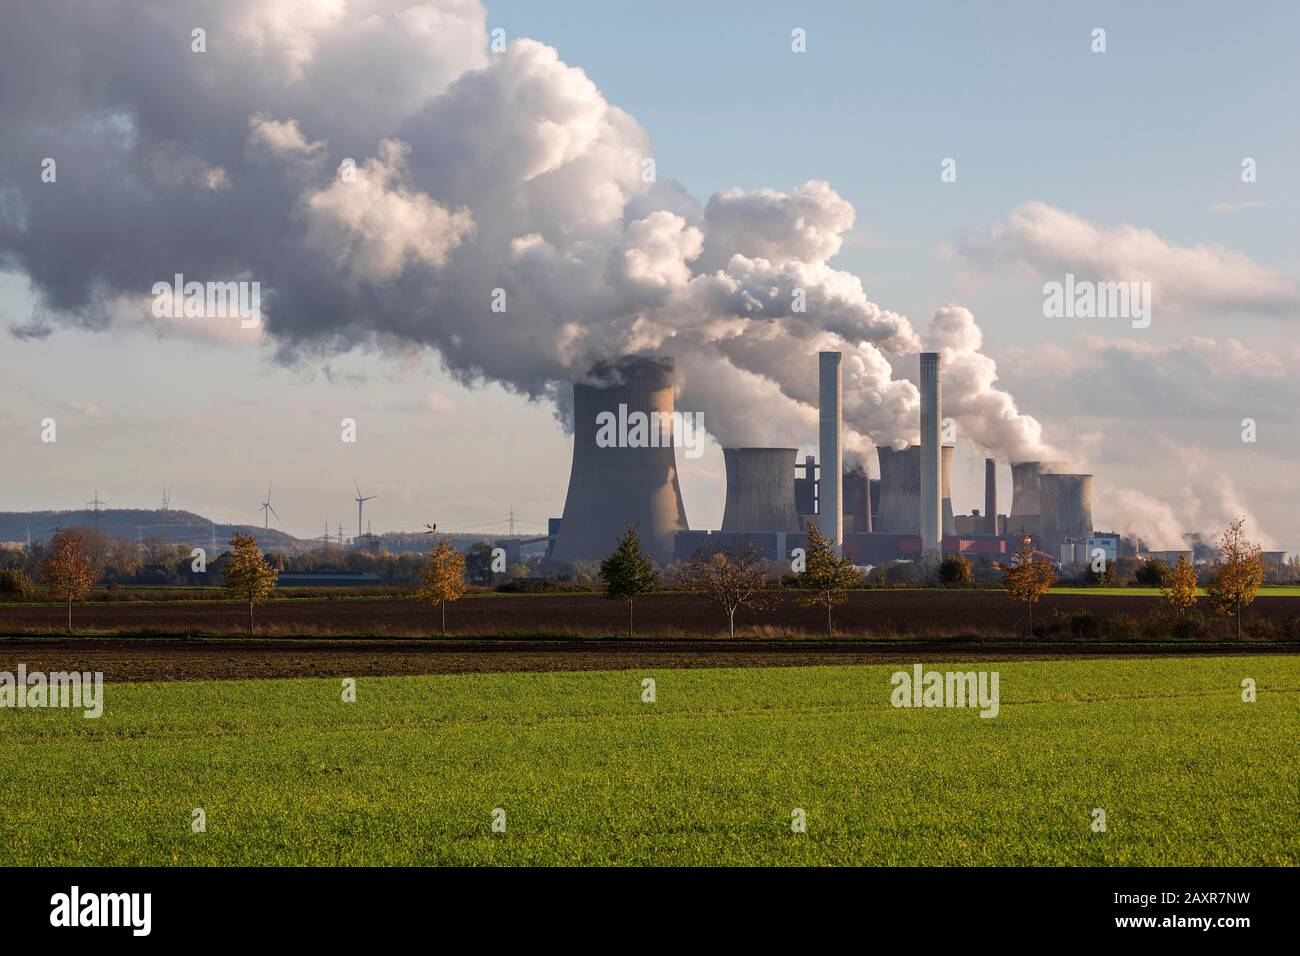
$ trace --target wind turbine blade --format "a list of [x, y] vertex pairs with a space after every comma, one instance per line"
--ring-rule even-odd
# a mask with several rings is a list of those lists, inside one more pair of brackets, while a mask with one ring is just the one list
[[356, 489], [358, 498], [362, 498], [358, 483], [354, 475], [354, 486]]
[[271, 511], [269, 512], [276, 517], [278, 522], [282, 523], [282, 522], [278, 515], [275, 511], [273, 507], [268, 504], [267, 508]]

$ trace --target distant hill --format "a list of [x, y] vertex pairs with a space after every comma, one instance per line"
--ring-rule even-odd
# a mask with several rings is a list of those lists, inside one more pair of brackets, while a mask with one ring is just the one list
[[[109, 537], [126, 540], [157, 539], [193, 547], [210, 547], [214, 525], [205, 517], [183, 510], [108, 509], [97, 512], [85, 509], [68, 511], [0, 512], [0, 541], [26, 541], [29, 527], [32, 542], [49, 540], [59, 528], [97, 527]], [[246, 525], [215, 524], [218, 551], [225, 550], [227, 543], [236, 531], [255, 535], [261, 547], [273, 550], [298, 550], [311, 544], [279, 530]]]

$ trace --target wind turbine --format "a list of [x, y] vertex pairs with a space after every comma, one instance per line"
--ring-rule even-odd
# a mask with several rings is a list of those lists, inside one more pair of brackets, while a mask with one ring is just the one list
[[358, 504], [358, 541], [361, 537], [363, 524], [362, 519], [363, 506], [365, 502], [376, 498], [379, 496], [362, 496], [359, 486], [354, 476], [354, 485], [357, 491], [357, 495], [356, 500]]
[[262, 504], [262, 509], [264, 513], [264, 528], [269, 529], [269, 518], [272, 514], [277, 518], [277, 522], [283, 523], [277, 514], [274, 510], [271, 504], [271, 493], [272, 481], [268, 480], [268, 491], [266, 500]]

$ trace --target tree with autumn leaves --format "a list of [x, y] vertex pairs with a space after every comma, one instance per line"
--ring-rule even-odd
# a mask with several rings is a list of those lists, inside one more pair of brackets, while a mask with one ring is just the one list
[[254, 536], [237, 532], [229, 543], [233, 549], [224, 568], [224, 583], [227, 594], [247, 604], [248, 610], [248, 628], [250, 637], [254, 632], [254, 607], [268, 599], [277, 585], [278, 570], [266, 560]]
[[460, 599], [469, 588], [465, 580], [465, 556], [448, 541], [444, 539], [429, 555], [420, 573], [420, 584], [415, 593], [416, 599], [441, 605], [441, 634], [446, 636], [446, 604]]
[[1026, 603], [1029, 610], [1029, 633], [1033, 636], [1033, 609], [1038, 600], [1049, 590], [1055, 579], [1055, 572], [1050, 562], [1035, 549], [1030, 536], [1022, 532], [1021, 547], [1008, 562], [999, 562], [997, 566], [1003, 573], [1003, 585], [1012, 599]]
[[1219, 554], [1206, 587], [1212, 611], [1218, 616], [1230, 620], [1235, 619], [1237, 637], [1241, 638], [1242, 614], [1246, 607], [1252, 603], [1265, 575], [1261, 546], [1246, 541], [1244, 530], [1245, 517], [1237, 517], [1224, 532], [1219, 541]]
[[72, 603], [88, 593], [96, 577], [84, 534], [77, 531], [59, 531], [53, 536], [40, 570], [40, 578], [47, 591], [58, 600], [67, 602], [67, 630], [72, 633]]

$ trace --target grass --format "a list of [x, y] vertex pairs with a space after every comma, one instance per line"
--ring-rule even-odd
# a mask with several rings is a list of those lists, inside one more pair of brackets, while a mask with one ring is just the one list
[[[68, 710], [0, 710], [0, 862], [10, 864], [945, 864], [1296, 865], [1300, 860], [1296, 769], [1300, 734], [1300, 656], [1242, 658], [1026, 662], [954, 665], [952, 669], [995, 668], [1000, 672], [1001, 714], [989, 720], [968, 709], [922, 710], [889, 707], [891, 666], [509, 674], [359, 679], [356, 704], [341, 703], [338, 679], [107, 685], [105, 716], [95, 721]], [[1258, 703], [1241, 702], [1242, 678], [1258, 681]], [[640, 701], [644, 676], [657, 680], [657, 703]], [[790, 832], [792, 809], [806, 810], [807, 834]], [[491, 814], [499, 806], [507, 812], [507, 832], [492, 833]], [[206, 811], [207, 833], [191, 833], [191, 809]], [[1108, 832], [1092, 833], [1091, 812], [1106, 810]]]

